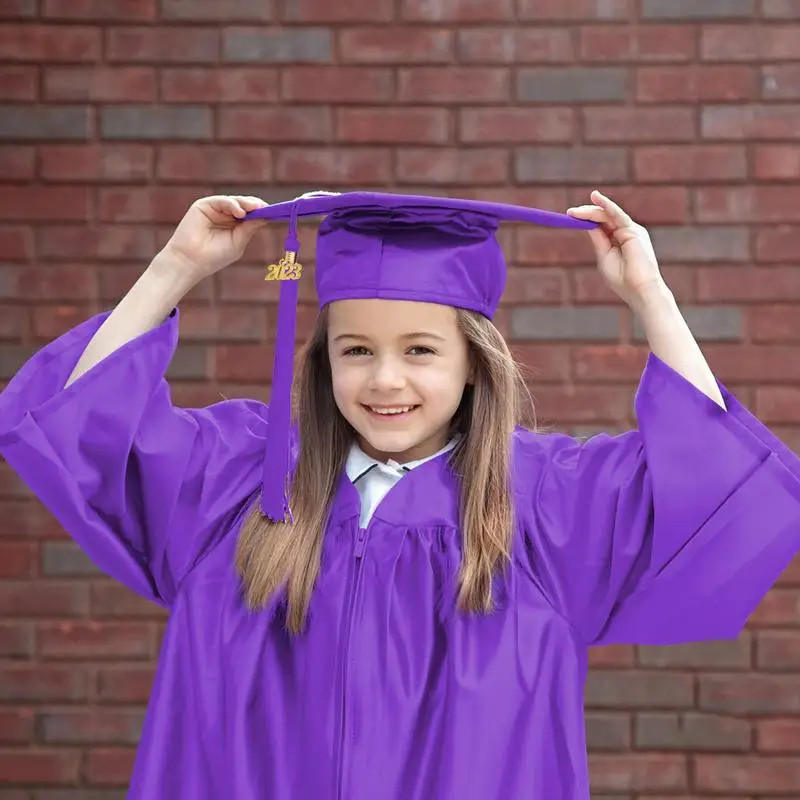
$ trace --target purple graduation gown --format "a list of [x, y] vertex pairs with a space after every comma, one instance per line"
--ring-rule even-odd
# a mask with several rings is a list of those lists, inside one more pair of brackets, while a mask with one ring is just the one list
[[335, 500], [307, 632], [293, 641], [283, 630], [284, 604], [276, 600], [266, 612], [246, 613], [234, 567], [235, 542], [242, 519], [257, 497], [262, 471], [266, 407], [256, 402], [232, 399], [198, 411], [174, 408], [164, 376], [179, 338], [177, 309], [161, 325], [124, 346], [64, 390], [62, 386], [105, 315], [94, 317], [43, 348], [23, 367], [0, 397], [0, 452], [98, 566], [132, 589], [171, 611], [129, 795], [148, 800], [290, 800], [582, 800], [589, 797], [583, 705], [588, 646], [612, 643], [666, 644], [737, 636], [746, 619], [796, 553], [800, 539], [800, 466], [798, 458], [723, 388], [726, 412], [651, 354], [635, 398], [639, 430], [580, 443], [564, 434], [515, 433], [513, 484], [519, 526], [511, 569], [497, 584], [498, 612], [490, 617], [467, 618], [455, 610], [454, 590], [460, 552], [455, 480], [446, 457], [437, 457], [404, 476], [383, 500], [366, 530], [359, 530], [357, 489], [343, 476]]

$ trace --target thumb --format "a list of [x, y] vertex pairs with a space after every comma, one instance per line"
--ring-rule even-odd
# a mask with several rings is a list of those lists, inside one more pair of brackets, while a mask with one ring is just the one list
[[602, 227], [598, 227], [587, 231], [597, 259], [599, 261], [606, 257], [613, 247], [612, 241], [608, 235]]
[[243, 249], [251, 240], [257, 231], [269, 224], [269, 220], [256, 218], [236, 223], [233, 232], [233, 238], [237, 247]]

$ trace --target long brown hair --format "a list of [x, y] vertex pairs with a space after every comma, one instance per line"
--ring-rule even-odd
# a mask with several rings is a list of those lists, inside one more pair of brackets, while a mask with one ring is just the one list
[[[481, 314], [457, 308], [458, 325], [469, 346], [473, 378], [451, 423], [452, 432], [462, 435], [452, 455], [452, 465], [460, 480], [460, 500], [463, 555], [459, 576], [458, 607], [463, 611], [488, 613], [493, 610], [492, 577], [510, 556], [514, 519], [510, 483], [511, 434], [518, 423], [535, 428], [535, 414], [523, 375], [498, 329]], [[327, 345], [327, 314], [324, 308], [313, 332], [299, 356], [294, 401], [299, 433], [299, 452], [290, 501], [295, 524], [275, 523], [264, 517], [257, 502], [244, 523], [237, 546], [236, 567], [244, 583], [246, 603], [251, 610], [262, 609], [276, 592], [286, 589], [288, 631], [297, 634], [303, 630], [320, 564], [327, 515], [354, 433], [335, 403]]]

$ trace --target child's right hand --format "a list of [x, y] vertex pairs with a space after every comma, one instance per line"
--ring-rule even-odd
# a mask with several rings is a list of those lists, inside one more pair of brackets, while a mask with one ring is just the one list
[[258, 229], [267, 224], [266, 220], [256, 219], [238, 222], [248, 211], [267, 206], [266, 202], [257, 197], [217, 195], [198, 199], [190, 207], [161, 252], [169, 261], [185, 271], [185, 277], [194, 283], [213, 274], [238, 260], [242, 255], [247, 244]]

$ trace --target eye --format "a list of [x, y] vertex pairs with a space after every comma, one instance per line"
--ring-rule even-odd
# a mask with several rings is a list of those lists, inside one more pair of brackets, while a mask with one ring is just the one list
[[368, 352], [366, 348], [362, 346], [357, 346], [346, 349], [343, 354], [346, 356], [359, 356], [367, 354]]
[[416, 351], [416, 352], [412, 354], [418, 355], [428, 355], [435, 354], [435, 352], [432, 348], [425, 346], [416, 346], [411, 348], [411, 352]]

